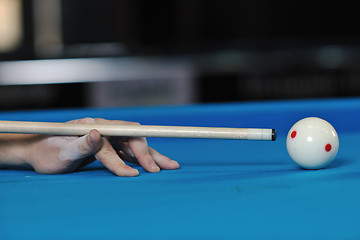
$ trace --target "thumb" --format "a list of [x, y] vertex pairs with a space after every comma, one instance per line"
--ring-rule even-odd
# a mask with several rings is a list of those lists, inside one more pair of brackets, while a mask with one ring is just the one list
[[99, 150], [102, 144], [102, 137], [98, 130], [93, 129], [88, 134], [84, 136], [79, 138], [77, 141], [77, 147], [79, 151], [79, 155], [80, 154], [84, 157], [94, 154]]
[[94, 154], [99, 150], [102, 144], [102, 140], [101, 135], [97, 130], [91, 130], [89, 134], [83, 136], [76, 139], [76, 140], [72, 141], [68, 144], [67, 145], [66, 149], [63, 149], [62, 154], [62, 159], [73, 160], [79, 160]]

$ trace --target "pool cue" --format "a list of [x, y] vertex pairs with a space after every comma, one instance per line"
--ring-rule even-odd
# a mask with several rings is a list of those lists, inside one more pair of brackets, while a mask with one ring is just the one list
[[54, 122], [38, 122], [16, 121], [0, 121], [0, 133], [12, 133], [35, 134], [57, 135], [70, 136], [74, 135], [78, 136], [88, 134], [91, 130], [95, 129], [99, 131], [101, 135], [106, 136], [146, 137], [180, 138], [193, 138], [216, 139], [227, 139], [250, 140], [261, 140], [276, 141], [276, 129], [244, 128], [235, 128], [213, 127], [198, 127], [176, 126], [164, 126], [142, 125], [121, 125], [99, 124], [60, 123]]

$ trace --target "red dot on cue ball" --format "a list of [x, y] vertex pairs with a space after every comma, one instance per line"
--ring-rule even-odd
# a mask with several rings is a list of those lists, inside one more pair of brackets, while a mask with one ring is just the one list
[[291, 138], [295, 138], [297, 134], [296, 130], [295, 132], [294, 130], [291, 134]]
[[330, 152], [332, 148], [331, 144], [327, 144], [325, 147], [325, 150], [328, 152]]

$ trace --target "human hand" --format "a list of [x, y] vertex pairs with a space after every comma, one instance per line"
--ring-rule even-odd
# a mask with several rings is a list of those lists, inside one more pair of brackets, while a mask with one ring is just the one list
[[[88, 134], [80, 137], [68, 136], [56, 136], [34, 135], [33, 139], [27, 147], [28, 151], [27, 161], [33, 167], [36, 172], [46, 174], [55, 174], [73, 172], [81, 166], [88, 164], [96, 159], [101, 162], [104, 166], [117, 176], [135, 176], [139, 175], [138, 170], [126, 165], [125, 161], [140, 164], [147, 172], [158, 172], [162, 169], [175, 169], [179, 168], [179, 164], [149, 147], [145, 138], [141, 137], [104, 137], [95, 129]], [[113, 120], [85, 118], [71, 121], [71, 123], [100, 124], [134, 124], [138, 125], [138, 123]]]

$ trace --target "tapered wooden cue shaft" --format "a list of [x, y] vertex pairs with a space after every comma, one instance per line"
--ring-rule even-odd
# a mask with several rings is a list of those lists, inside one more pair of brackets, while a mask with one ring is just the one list
[[50, 122], [37, 122], [15, 121], [0, 121], [0, 133], [14, 133], [37, 134], [60, 135], [85, 135], [94, 129], [98, 130], [103, 136], [115, 136], [138, 137], [153, 137], [176, 138], [199, 138], [222, 139], [256, 140], [263, 140], [276, 141], [276, 129], [245, 128], [201, 127], [173, 126], [134, 125], [121, 125], [99, 124], [60, 123]]

